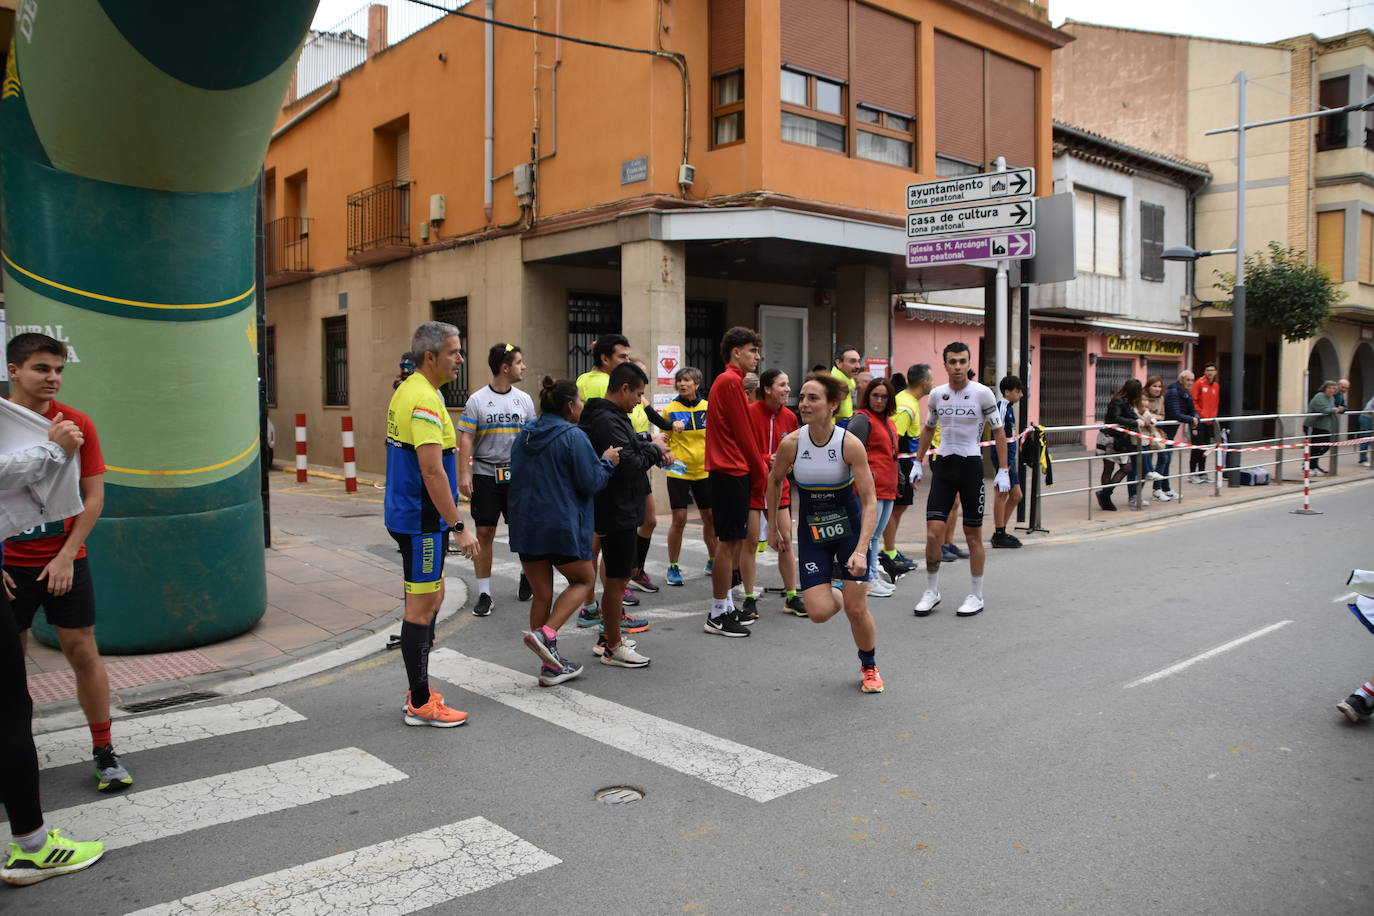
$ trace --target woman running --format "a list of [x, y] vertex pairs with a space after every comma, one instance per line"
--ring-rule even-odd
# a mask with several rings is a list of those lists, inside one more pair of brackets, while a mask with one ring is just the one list
[[[556, 649], [557, 630], [584, 604], [593, 600], [595, 573], [592, 561], [593, 497], [606, 486], [619, 460], [620, 447], [609, 447], [599, 459], [585, 433], [576, 425], [584, 407], [575, 384], [567, 379], [555, 381], [545, 376], [539, 396], [541, 415], [520, 432], [511, 449], [511, 485], [508, 496], [510, 548], [519, 554], [524, 573], [531, 587], [530, 631], [524, 634], [524, 642], [543, 662], [538, 683], [548, 688], [581, 675], [583, 666], [565, 660]], [[554, 602], [553, 575], [554, 567], [567, 579], [568, 585]]]
[[[768, 369], [761, 374], [758, 398], [749, 404], [750, 417], [758, 448], [766, 464], [770, 464], [782, 439], [798, 428], [797, 416], [785, 405], [791, 394], [790, 381], [786, 373], [778, 369]], [[763, 492], [751, 493], [745, 548], [741, 554], [741, 572], [746, 596], [740, 613], [757, 617], [755, 582], [758, 550], [763, 550], [760, 541], [767, 541], [767, 532], [763, 525], [765, 506]], [[784, 612], [801, 617], [807, 617], [804, 602], [797, 590], [797, 567], [790, 549], [778, 555], [778, 567], [785, 591]], [[780, 521], [791, 530], [791, 502], [790, 485], [784, 481], [779, 510]]]
[[[767, 505], [772, 546], [780, 552], [789, 547], [792, 533], [780, 514], [782, 484], [789, 472], [793, 476], [799, 520], [798, 557], [803, 594], [809, 618], [820, 624], [843, 609], [848, 618], [861, 664], [861, 690], [866, 693], [883, 692], [883, 683], [876, 664], [875, 625], [867, 605], [867, 547], [875, 531], [876, 511], [874, 485], [863, 444], [834, 423], [834, 415], [848, 393], [843, 383], [828, 373], [811, 373], [801, 387], [798, 409], [805, 426], [785, 437], [779, 445], [768, 480]], [[831, 586], [832, 567], [841, 578], [851, 583], [837, 595]]]

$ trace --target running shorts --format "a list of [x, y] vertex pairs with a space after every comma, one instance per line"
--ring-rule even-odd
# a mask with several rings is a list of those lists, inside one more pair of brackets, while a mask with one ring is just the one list
[[479, 527], [495, 527], [503, 516], [509, 524], [507, 506], [509, 483], [498, 483], [494, 476], [474, 474], [470, 511], [474, 524]]
[[554, 567], [560, 567], [579, 562], [580, 558], [575, 556], [554, 554], [541, 554], [521, 553], [519, 556], [521, 563], [531, 563], [548, 562]]
[[11, 604], [17, 627], [21, 631], [29, 629], [38, 609], [42, 608], [48, 621], [52, 626], [70, 629], [89, 627], [95, 625], [95, 606], [94, 591], [87, 556], [73, 560], [72, 586], [63, 596], [49, 593], [47, 580], [37, 580], [45, 566], [3, 566], [14, 581], [14, 597]]
[[432, 594], [441, 590], [445, 555], [447, 551], [449, 531], [416, 534], [405, 534], [388, 531], [399, 546], [402, 555], [404, 594]]
[[[1009, 440], [1007, 447], [1008, 451], [1009, 473], [1010, 486], [1015, 487], [1020, 485], [1019, 473], [1019, 463], [1017, 459], [1017, 447], [1015, 443]], [[995, 470], [1000, 468], [997, 458], [996, 448], [992, 449], [992, 463]]]
[[733, 475], [717, 471], [711, 471], [708, 478], [715, 533], [718, 540], [725, 542], [745, 540], [747, 534], [747, 525], [751, 491], [749, 475]]
[[962, 523], [965, 528], [980, 528], [982, 524], [985, 507], [985, 492], [982, 456], [969, 456], [942, 455], [932, 465], [926, 517], [928, 521], [947, 521], [957, 496], [961, 504]]
[[670, 476], [666, 478], [670, 509], [675, 510], [686, 510], [689, 506], [689, 496], [699, 510], [710, 511], [712, 508], [710, 486], [707, 478], [692, 480]]
[[[865, 582], [869, 577], [867, 570], [862, 576], [853, 576], [847, 567], [850, 556], [859, 551], [861, 508], [851, 488], [847, 498], [838, 499], [832, 511], [825, 501], [811, 497], [798, 500], [798, 535], [796, 540], [800, 583], [801, 590], [829, 583], [834, 579]], [[837, 514], [841, 516], [839, 527], [835, 523]]]
[[636, 566], [638, 557], [638, 538], [637, 529], [632, 528], [623, 530], [600, 534], [601, 555], [605, 568], [606, 579], [628, 579]]

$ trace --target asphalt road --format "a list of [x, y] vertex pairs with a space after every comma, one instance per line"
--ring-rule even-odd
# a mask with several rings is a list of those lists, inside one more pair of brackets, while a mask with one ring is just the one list
[[[402, 660], [393, 652], [256, 696], [180, 711], [191, 716], [251, 699], [282, 703], [298, 720], [128, 754], [138, 784], [115, 811], [92, 792], [85, 763], [45, 770], [45, 803], [56, 825], [81, 838], [128, 829], [126, 843], [84, 874], [0, 894], [0, 912], [121, 914], [211, 891], [225, 896], [181, 902], [154, 912], [389, 913], [1175, 913], [1370, 914], [1374, 909], [1367, 845], [1374, 832], [1374, 723], [1348, 727], [1332, 706], [1374, 672], [1374, 643], [1339, 602], [1350, 568], [1374, 565], [1369, 536], [1374, 487], [1364, 484], [1323, 491], [1321, 516], [1293, 516], [1291, 499], [1266, 501], [1109, 536], [990, 553], [985, 614], [960, 620], [953, 613], [968, 585], [965, 562], [945, 566], [941, 609], [924, 620], [911, 615], [925, 572], [902, 579], [896, 597], [873, 602], [885, 694], [861, 695], [854, 647], [842, 618], [820, 626], [782, 614], [778, 597], [766, 598], [752, 638], [731, 641], [700, 632], [708, 592], [699, 549], [689, 536], [688, 585], [643, 598], [654, 627], [639, 638], [650, 668], [624, 671], [595, 664], [589, 631], [565, 633], [559, 645], [588, 668], [580, 679], [550, 691], [527, 685], [538, 663], [520, 641], [526, 608], [515, 600], [512, 558], [499, 548], [495, 614], [479, 620], [462, 608], [441, 620], [434, 684], [473, 720], [453, 731], [402, 726]], [[370, 502], [277, 492], [277, 525], [395, 554]], [[642, 789], [643, 800], [609, 807], [594, 800], [596, 790], [617, 784]], [[1145, 683], [1134, 683], [1254, 633], [1255, 637]], [[649, 569], [660, 580], [665, 560], [657, 548]], [[213, 909], [236, 893], [240, 909]]]

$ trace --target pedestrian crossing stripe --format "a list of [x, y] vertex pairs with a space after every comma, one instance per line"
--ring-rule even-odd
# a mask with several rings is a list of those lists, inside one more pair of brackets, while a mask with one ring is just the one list
[[[305, 721], [305, 717], [274, 699], [255, 699], [221, 705], [179, 710], [174, 712], [120, 719], [115, 732], [116, 749], [122, 755], [279, 725]], [[90, 731], [86, 726], [34, 736], [41, 769], [91, 761]]]
[[271, 913], [275, 916], [325, 916], [379, 912], [401, 915], [423, 910], [490, 887], [561, 864], [561, 860], [480, 816], [250, 879], [130, 913], [126, 916], [223, 916], [246, 913]]
[[765, 802], [836, 777], [830, 773], [576, 690], [562, 687], [555, 691], [540, 690], [534, 677], [444, 648], [431, 652], [429, 664], [430, 677], [438, 678], [608, 746], [696, 778], [755, 801]]
[[170, 785], [141, 790], [46, 813], [48, 822], [60, 824], [68, 835], [98, 838], [109, 849], [118, 849], [288, 809], [405, 780], [407, 775], [358, 748], [351, 747]]

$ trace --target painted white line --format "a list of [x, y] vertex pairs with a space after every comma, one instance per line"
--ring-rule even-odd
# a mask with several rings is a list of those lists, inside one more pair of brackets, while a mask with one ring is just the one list
[[172, 785], [132, 792], [47, 813], [48, 818], [75, 836], [98, 836], [108, 849], [126, 847], [291, 808], [384, 785], [406, 779], [407, 775], [358, 748], [346, 748]]
[[439, 905], [468, 894], [560, 864], [561, 860], [480, 816], [291, 868], [133, 912], [126, 916], [224, 916], [255, 913], [279, 916], [320, 916], [361, 913], [407, 914]]
[[[121, 755], [284, 724], [305, 721], [305, 717], [274, 699], [256, 699], [210, 707], [122, 719], [115, 732], [116, 748]], [[35, 737], [41, 769], [91, 761], [89, 728], [80, 727]]]
[[1292, 620], [1283, 620], [1216, 647], [1191, 658], [1160, 670], [1125, 685], [1126, 689], [1153, 682], [1182, 671], [1198, 663], [1209, 659], [1281, 628], [1293, 622]]
[[463, 655], [447, 648], [431, 652], [429, 674], [608, 746], [702, 780], [755, 801], [764, 802], [834, 778], [833, 774], [563, 686], [555, 690], [542, 690], [532, 676]]

